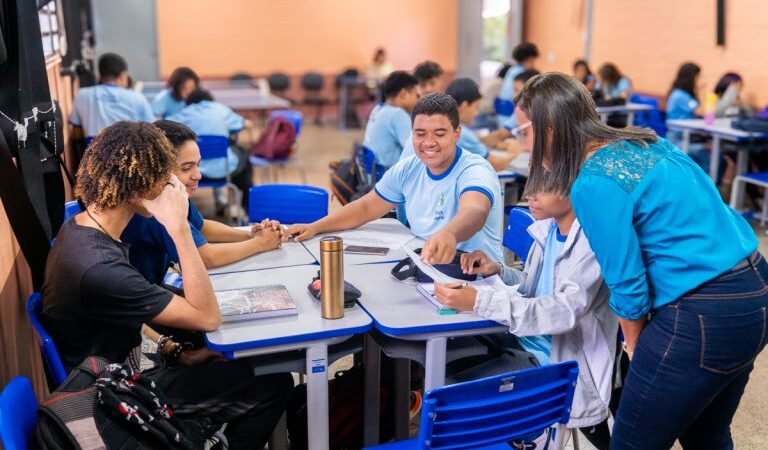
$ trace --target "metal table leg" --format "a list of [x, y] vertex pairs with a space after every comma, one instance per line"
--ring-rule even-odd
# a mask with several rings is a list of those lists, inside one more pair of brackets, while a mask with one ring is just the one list
[[425, 392], [433, 388], [440, 387], [445, 384], [446, 358], [447, 339], [444, 337], [436, 337], [427, 339], [426, 346], [425, 386]]
[[329, 450], [329, 409], [327, 367], [327, 343], [320, 343], [307, 348], [306, 353], [307, 397], [309, 450]]
[[379, 443], [380, 429], [379, 418], [380, 420], [380, 347], [370, 335], [366, 335], [364, 339], [364, 404], [364, 409], [363, 442], [364, 446], [371, 446]]

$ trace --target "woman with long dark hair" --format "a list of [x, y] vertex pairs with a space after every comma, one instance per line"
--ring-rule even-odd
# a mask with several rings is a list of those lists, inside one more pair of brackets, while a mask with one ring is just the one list
[[631, 360], [613, 430], [612, 449], [669, 449], [678, 438], [685, 449], [732, 449], [730, 424], [757, 357], [766, 343], [766, 312], [768, 308], [768, 264], [757, 251], [757, 240], [751, 227], [740, 215], [724, 204], [711, 180], [686, 154], [649, 130], [632, 128], [616, 129], [604, 125], [595, 111], [595, 104], [586, 88], [575, 77], [550, 72], [531, 79], [515, 101], [519, 124], [531, 124], [530, 138], [522, 146], [532, 149], [529, 189], [570, 195], [574, 210], [593, 250], [611, 292], [610, 306], [619, 316], [624, 338], [624, 348]]
[[627, 100], [631, 94], [632, 88], [631, 81], [627, 77], [623, 75], [615, 64], [611, 63], [605, 63], [598, 69], [598, 81], [595, 88], [602, 93], [602, 97], [608, 100], [621, 98]]
[[200, 82], [198, 75], [189, 67], [177, 67], [171, 74], [167, 82], [167, 87], [158, 93], [154, 98], [152, 104], [155, 115], [161, 118], [165, 118], [181, 111], [186, 105], [186, 100], [189, 94], [193, 92], [199, 88]]
[[698, 97], [697, 86], [698, 80], [701, 70], [697, 64], [690, 62], [681, 65], [672, 84], [667, 101], [667, 119], [686, 119], [694, 117], [696, 109], [699, 107], [700, 101]]

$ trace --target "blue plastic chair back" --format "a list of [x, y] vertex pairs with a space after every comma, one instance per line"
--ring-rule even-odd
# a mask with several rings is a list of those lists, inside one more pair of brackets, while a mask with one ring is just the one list
[[327, 191], [318, 187], [302, 185], [280, 184], [262, 185], [251, 187], [249, 197], [249, 222], [258, 222], [267, 218], [279, 221], [286, 224], [301, 223], [310, 223], [324, 217], [328, 214], [328, 204], [329, 196]]
[[86, 146], [90, 145], [90, 144], [94, 138], [94, 136], [88, 136], [84, 138]]
[[655, 109], [648, 111], [640, 111], [635, 114], [634, 126], [652, 128], [659, 136], [664, 137], [666, 136], [667, 129], [664, 114], [659, 109], [657, 99], [651, 96], [636, 94], [632, 94], [629, 99], [629, 103], [643, 104], [652, 106]]
[[18, 375], [9, 382], [0, 394], [0, 439], [5, 450], [26, 450], [38, 419], [38, 403], [30, 382], [27, 378]]
[[[216, 159], [221, 158], [228, 158], [229, 137], [225, 136], [201, 135], [197, 137], [197, 141], [200, 151], [202, 160]], [[226, 185], [228, 180], [228, 177], [220, 180], [210, 180], [200, 181], [199, 186], [202, 187], [222, 187]], [[228, 168], [228, 161], [225, 166]]]
[[70, 201], [65, 203], [64, 218], [65, 221], [82, 211], [81, 207], [77, 201]]
[[381, 178], [388, 169], [388, 167], [377, 163], [375, 153], [370, 148], [363, 146], [359, 146], [357, 153], [358, 163], [362, 168], [365, 174], [369, 176], [369, 182], [373, 183]]
[[502, 241], [503, 246], [514, 252], [517, 255], [525, 262], [534, 240], [526, 230], [535, 220], [528, 209], [518, 207], [514, 207], [509, 213], [505, 230]]
[[299, 111], [295, 110], [272, 110], [269, 115], [269, 120], [270, 120], [276, 117], [282, 117], [292, 122], [294, 126], [295, 132], [295, 136], [298, 137], [300, 133], [302, 127], [304, 114]]
[[511, 100], [506, 100], [496, 97], [494, 100], [494, 109], [497, 115], [510, 116], [514, 113], [514, 104]]
[[525, 441], [534, 439], [555, 424], [568, 422], [579, 368], [574, 360], [560, 363], [518, 371], [438, 388], [429, 391], [424, 395], [418, 438], [382, 446], [382, 448], [476, 449], [509, 448], [508, 441]]
[[27, 301], [27, 311], [36, 334], [44, 357], [45, 362], [56, 385], [60, 385], [67, 376], [67, 375], [57, 349], [52, 339], [43, 327], [40, 320], [40, 315], [43, 306], [41, 297], [39, 293], [33, 293]]

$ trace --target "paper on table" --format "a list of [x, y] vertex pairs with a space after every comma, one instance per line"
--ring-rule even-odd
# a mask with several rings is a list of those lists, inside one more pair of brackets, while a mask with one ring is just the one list
[[371, 246], [386, 247], [392, 249], [396, 249], [403, 246], [408, 242], [412, 240], [413, 236], [409, 234], [398, 234], [386, 232], [360, 229], [361, 230], [354, 230], [346, 231], [334, 234], [342, 238], [345, 246], [348, 245]]
[[417, 254], [412, 250], [404, 246], [402, 248], [404, 251], [422, 272], [437, 282], [443, 283], [462, 282], [462, 281], [449, 276], [439, 271], [430, 264], [423, 261], [418, 254]]

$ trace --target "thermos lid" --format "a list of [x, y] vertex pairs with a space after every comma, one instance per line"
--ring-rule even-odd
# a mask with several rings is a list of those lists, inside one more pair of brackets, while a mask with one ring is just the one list
[[335, 236], [327, 236], [320, 239], [320, 251], [342, 251], [343, 247], [343, 241], [341, 237]]

